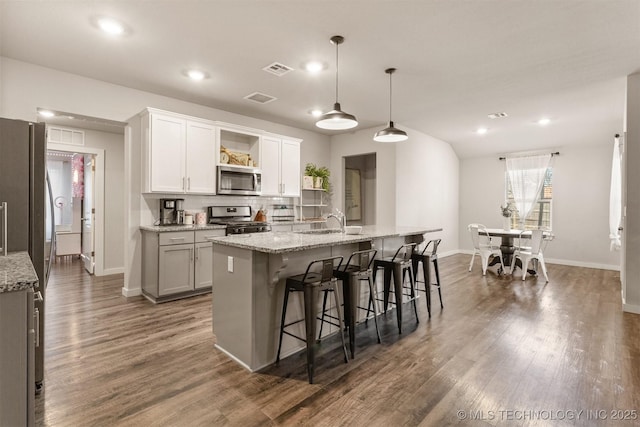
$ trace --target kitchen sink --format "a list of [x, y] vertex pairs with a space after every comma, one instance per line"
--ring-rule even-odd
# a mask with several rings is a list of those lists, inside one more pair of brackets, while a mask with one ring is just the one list
[[341, 233], [342, 231], [341, 229], [335, 228], [330, 228], [326, 229], [318, 229], [308, 230], [298, 231], [295, 233], [302, 234], [309, 234], [313, 235], [318, 234], [324, 234]]

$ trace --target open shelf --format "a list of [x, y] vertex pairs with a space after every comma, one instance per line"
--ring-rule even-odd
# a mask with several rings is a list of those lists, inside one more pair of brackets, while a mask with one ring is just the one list
[[327, 192], [323, 189], [313, 188], [301, 188], [301, 194], [298, 206], [299, 208], [299, 218], [303, 221], [323, 221], [322, 214], [323, 216], [323, 208], [328, 207], [327, 199], [325, 200]]

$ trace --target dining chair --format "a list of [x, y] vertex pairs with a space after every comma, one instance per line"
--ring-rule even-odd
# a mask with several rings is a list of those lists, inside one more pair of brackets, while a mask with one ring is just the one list
[[531, 235], [530, 243], [527, 247], [521, 243], [524, 240], [523, 231], [518, 238], [518, 242], [513, 257], [513, 263], [515, 266], [515, 261], [518, 257], [522, 262], [522, 280], [524, 281], [526, 277], [528, 265], [531, 260], [537, 260], [540, 267], [547, 282], [549, 281], [545, 263], [544, 261], [543, 252], [544, 230], [540, 229], [532, 230]]
[[503, 270], [507, 273], [507, 268], [504, 263], [500, 246], [492, 242], [491, 238], [485, 226], [481, 224], [469, 224], [468, 229], [470, 233], [474, 247], [474, 252], [469, 267], [470, 272], [472, 268], [474, 259], [476, 254], [480, 256], [481, 260], [483, 275], [486, 275], [486, 271], [488, 266], [489, 258], [492, 255], [497, 256], [499, 259]]

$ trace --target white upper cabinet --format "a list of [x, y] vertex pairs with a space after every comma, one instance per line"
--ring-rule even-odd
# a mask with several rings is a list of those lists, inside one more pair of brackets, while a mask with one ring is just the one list
[[269, 196], [280, 196], [280, 158], [281, 160], [280, 148], [281, 140], [268, 137], [263, 137], [262, 142], [261, 154], [262, 166], [262, 195]]
[[261, 170], [262, 196], [299, 197], [301, 184], [300, 151], [300, 140], [237, 125], [203, 119], [151, 108], [147, 108], [129, 122], [133, 135], [141, 139], [142, 153], [142, 193], [193, 194], [216, 195], [217, 165], [224, 165], [241, 169], [257, 168]]
[[301, 173], [300, 164], [300, 141], [283, 139], [281, 143], [281, 173], [282, 195], [288, 197], [300, 197], [300, 192]]
[[300, 140], [286, 139], [279, 138], [275, 136], [263, 136], [261, 147], [262, 173], [262, 195], [267, 196], [300, 197]]
[[185, 161], [186, 120], [154, 113], [150, 115], [151, 121], [146, 144], [148, 154], [147, 165], [150, 172], [148, 179], [148, 192], [166, 192], [171, 193], [184, 191]]
[[187, 174], [186, 193], [214, 194], [216, 190], [215, 149], [216, 128], [213, 125], [201, 122], [193, 121], [187, 121], [186, 142], [186, 170]]
[[142, 114], [143, 148], [143, 192], [172, 193], [215, 194], [215, 163], [216, 129], [212, 123], [204, 121], [193, 120], [186, 116], [151, 110], [147, 110]]

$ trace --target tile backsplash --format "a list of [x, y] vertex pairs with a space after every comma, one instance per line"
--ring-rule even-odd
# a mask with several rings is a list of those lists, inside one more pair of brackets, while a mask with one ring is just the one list
[[252, 210], [252, 216], [254, 216], [258, 209], [265, 209], [267, 214], [267, 221], [278, 220], [278, 215], [293, 215], [297, 221], [299, 213], [295, 206], [298, 198], [276, 197], [246, 196], [210, 196], [188, 195], [172, 195], [142, 194], [143, 198], [148, 209], [145, 216], [144, 211], [141, 220], [142, 225], [150, 225], [159, 219], [159, 208], [160, 204], [159, 200], [165, 198], [180, 198], [184, 199], [184, 210], [190, 213], [206, 212], [208, 206], [251, 206]]

